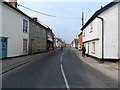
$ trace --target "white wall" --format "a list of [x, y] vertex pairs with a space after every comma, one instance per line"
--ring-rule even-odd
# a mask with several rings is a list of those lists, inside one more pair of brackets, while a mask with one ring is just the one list
[[[85, 37], [83, 37], [83, 42], [89, 41], [100, 37], [97, 36], [99, 36], [98, 33], [99, 29], [98, 31], [98, 26], [97, 22], [98, 24], [98, 19], [94, 19], [84, 30], [85, 30]], [[90, 32], [91, 30], [91, 23], [93, 28], [92, 31], [93, 32]]]
[[119, 14], [118, 12], [118, 19], [119, 17], [118, 22], [118, 28], [119, 26], [118, 33], [118, 56], [120, 60], [120, 3], [118, 4], [119, 6], [118, 10]]
[[[118, 54], [119, 54], [120, 56], [120, 52], [118, 53], [118, 8], [118, 4], [117, 4], [100, 14], [99, 17], [105, 18], [104, 19], [104, 58], [107, 59], [118, 59]], [[83, 41], [85, 44], [87, 48], [88, 46], [88, 41], [89, 43], [89, 54], [96, 57], [101, 58], [102, 56], [102, 23], [101, 19], [100, 19], [96, 17], [97, 18], [93, 20], [92, 23], [93, 28], [93, 32], [90, 33], [91, 29], [91, 24], [90, 24], [84, 29], [85, 31], [85, 36], [83, 37]], [[92, 51], [92, 42], [93, 42], [97, 43], [95, 45], [95, 51], [96, 49], [95, 53], [91, 53]], [[100, 39], [98, 40], [93, 40], [95, 39]], [[120, 17], [119, 19], [120, 22]], [[89, 41], [92, 40], [94, 41]], [[120, 47], [120, 42], [119, 45]], [[120, 12], [119, 15], [120, 16]], [[119, 26], [120, 28], [120, 25]], [[120, 30], [119, 31], [120, 33]], [[120, 48], [119, 50], [120, 51]]]
[[[95, 57], [100, 58], [102, 57], [102, 53], [100, 52], [102, 52], [101, 45], [102, 47], [101, 39], [102, 25], [102, 23], [100, 19], [96, 18], [84, 29], [85, 31], [85, 36], [83, 37], [83, 41], [85, 45], [86, 49], [86, 52], [90, 55]], [[91, 43], [95, 42], [95, 52], [93, 52], [93, 44]], [[92, 29], [92, 33], [91, 31], [91, 27], [93, 27]], [[92, 26], [91, 24], [92, 22]]]
[[0, 36], [2, 36], [2, 3], [0, 1]]
[[23, 18], [27, 20], [28, 22], [28, 26], [29, 24], [29, 20], [25, 17], [12, 9], [5, 5], [3, 5], [3, 14], [2, 12], [3, 17], [2, 15], [3, 21], [2, 20], [3, 26], [2, 24], [3, 28], [3, 35], [4, 37], [8, 37], [8, 52], [7, 50], [8, 57], [10, 57], [22, 55], [26, 53], [27, 52], [23, 52], [23, 39], [28, 39], [29, 41], [28, 37], [29, 39], [29, 33], [28, 35], [29, 31], [29, 25], [28, 27], [28, 31], [27, 35], [26, 33], [23, 33]]
[[59, 41], [58, 40], [57, 47], [61, 47], [62, 43]]
[[109, 59], [118, 59], [118, 4], [115, 5], [102, 13], [100, 16], [101, 17], [105, 18], [104, 19], [104, 58]]

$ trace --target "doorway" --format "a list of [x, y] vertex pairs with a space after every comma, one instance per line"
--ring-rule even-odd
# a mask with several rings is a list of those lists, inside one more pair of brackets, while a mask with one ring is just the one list
[[3, 37], [1, 38], [0, 39], [0, 58], [7, 58], [7, 38]]

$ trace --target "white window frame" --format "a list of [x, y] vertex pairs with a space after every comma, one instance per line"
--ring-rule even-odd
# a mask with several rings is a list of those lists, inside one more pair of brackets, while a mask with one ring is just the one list
[[28, 31], [28, 21], [25, 19], [23, 19], [23, 32], [27, 33]]
[[95, 54], [95, 42], [92, 42], [92, 53]]
[[93, 23], [91, 21], [90, 26], [90, 33], [93, 32]]
[[82, 35], [84, 38], [85, 34], [85, 30], [83, 30], [83, 33]]

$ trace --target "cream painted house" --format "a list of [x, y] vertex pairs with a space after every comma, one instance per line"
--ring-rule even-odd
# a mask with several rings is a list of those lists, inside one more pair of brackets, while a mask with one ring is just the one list
[[0, 53], [0, 58], [4, 58], [13, 57], [17, 56], [24, 55], [28, 54], [28, 50], [29, 36], [29, 17], [21, 11], [12, 5], [6, 2], [2, 2], [1, 4], [0, 2], [0, 11], [2, 11], [2, 22], [0, 22], [0, 25], [2, 25], [2, 29], [0, 29], [0, 46], [1, 44], [0, 51], [3, 53]]
[[83, 42], [86, 48], [86, 54], [87, 52], [90, 56], [95, 57], [99, 59], [118, 59], [116, 60], [120, 59], [120, 2], [112, 2], [110, 3], [104, 7], [103, 7], [99, 10], [94, 13], [93, 15], [85, 24], [81, 29], [83, 32]]

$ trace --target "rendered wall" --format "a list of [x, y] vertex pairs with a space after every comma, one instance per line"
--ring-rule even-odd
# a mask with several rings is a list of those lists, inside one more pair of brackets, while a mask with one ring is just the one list
[[28, 22], [28, 26], [29, 24], [29, 19], [17, 12], [9, 7], [5, 5], [3, 5], [2, 12], [2, 19], [3, 19], [2, 23], [3, 23], [2, 25], [3, 29], [2, 29], [3, 31], [2, 36], [7, 37], [8, 39], [7, 45], [8, 47], [7, 53], [8, 57], [12, 57], [22, 55], [29, 53], [27, 52], [23, 52], [23, 39], [27, 39], [29, 44], [29, 26], [28, 28], [28, 32], [26, 33], [23, 32], [23, 19], [26, 19]]
[[113, 6], [107, 10], [103, 12], [100, 16], [103, 18], [104, 18], [104, 58], [107, 59], [118, 59], [118, 4], [117, 4]]

